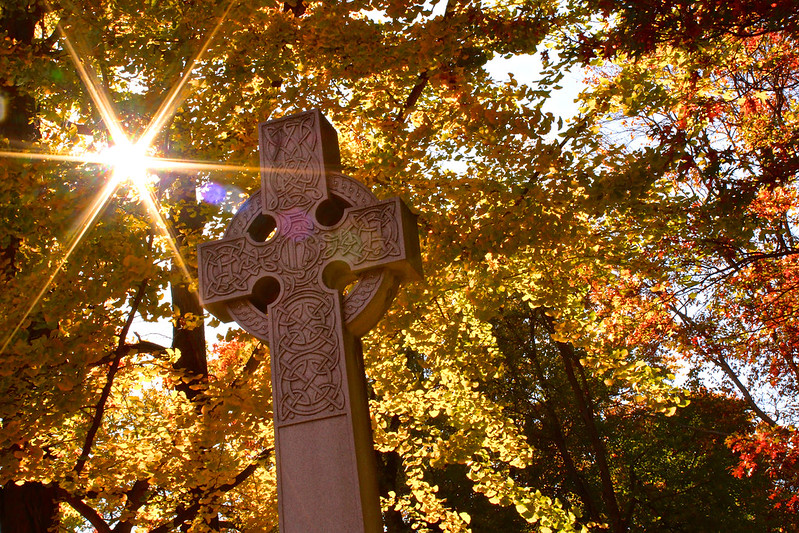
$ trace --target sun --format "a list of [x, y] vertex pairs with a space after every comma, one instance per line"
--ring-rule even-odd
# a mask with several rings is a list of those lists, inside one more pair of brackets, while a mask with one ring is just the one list
[[107, 148], [100, 153], [100, 161], [112, 169], [112, 179], [115, 184], [120, 184], [127, 181], [140, 193], [147, 193], [150, 180], [149, 168], [152, 159], [146, 153], [147, 147], [143, 147], [126, 140], [118, 143]]

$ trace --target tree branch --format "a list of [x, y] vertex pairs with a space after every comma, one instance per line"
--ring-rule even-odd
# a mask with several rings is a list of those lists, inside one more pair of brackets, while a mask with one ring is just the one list
[[168, 348], [159, 344], [147, 341], [141, 341], [131, 344], [126, 344], [124, 348], [126, 354], [136, 354], [147, 353], [155, 355], [163, 354], [167, 352]]
[[[712, 355], [708, 350], [698, 347], [699, 351], [709, 360], [720, 368], [735, 385], [741, 393], [749, 406], [760, 419], [772, 427], [778, 426], [776, 421], [760, 409], [748, 389], [740, 380], [738, 376], [735, 372], [729, 365], [721, 354], [717, 356]], [[703, 328], [692, 319], [671, 303], [669, 306], [674, 313], [688, 326], [701, 335]]]
[[214, 487], [196, 495], [192, 504], [180, 510], [172, 520], [153, 529], [148, 533], [167, 533], [174, 530], [188, 519], [196, 515], [201, 507], [200, 501], [206, 496], [211, 493], [223, 494], [231, 490], [245, 481], [261, 464], [260, 462], [271, 454], [274, 449], [270, 448], [262, 451], [255, 460], [241, 471], [231, 482]]
[[[403, 106], [397, 113], [395, 117], [395, 122], [399, 124], [403, 123], [407, 117], [408, 112], [413, 108], [421, 96], [430, 79], [431, 73], [429, 70], [425, 70], [419, 74], [417, 83], [412, 89]], [[450, 0], [447, 3], [443, 17], [445, 19], [449, 19], [453, 17], [456, 12], [460, 0]]]
[[[127, 498], [126, 509], [127, 512], [135, 515], [136, 511], [143, 506], [146, 501], [145, 496], [149, 487], [149, 479], [138, 479], [126, 494]], [[113, 533], [131, 533], [134, 525], [131, 521], [125, 520], [118, 523], [113, 529]]]
[[429, 72], [426, 70], [419, 74], [419, 80], [412, 89], [402, 108], [397, 113], [395, 117], [395, 122], [401, 124], [407, 118], [407, 114], [415, 105], [421, 96], [429, 80]]
[[115, 350], [115, 356], [109, 367], [105, 384], [100, 397], [95, 407], [94, 416], [92, 422], [86, 435], [80, 457], [78, 459], [73, 470], [76, 475], [80, 475], [88, 459], [97, 432], [101, 424], [105, 408], [106, 403], [110, 394], [114, 378], [122, 358], [126, 354], [125, 343], [125, 339], [132, 324], [136, 312], [143, 299], [148, 280], [144, 279], [140, 284], [131, 306], [126, 322], [120, 331], [118, 344]]
[[113, 533], [112, 529], [98, 512], [79, 498], [75, 497], [63, 488], [57, 487], [56, 492], [58, 498], [66, 502], [92, 524], [97, 533]]
[[[582, 388], [575, 370], [580, 366], [572, 344], [555, 341], [556, 346], [566, 374], [567, 380], [574, 394], [575, 402], [585, 426], [594, 454], [595, 463], [599, 471], [602, 495], [611, 523], [612, 532], [619, 533], [627, 532], [627, 526], [622, 516], [607, 458], [607, 452], [605, 444], [598, 431], [595, 412], [592, 407], [592, 402], [590, 391]], [[550, 333], [554, 332], [553, 320], [543, 314], [541, 309], [540, 316], [545, 326]]]
[[550, 394], [554, 388], [546, 377], [544, 370], [538, 357], [538, 351], [535, 338], [537, 321], [533, 310], [528, 314], [529, 324], [529, 336], [532, 347], [531, 359], [536, 376], [542, 384], [544, 389], [543, 394], [544, 400], [543, 405], [549, 417], [554, 440], [564, 462], [568, 475], [571, 479], [579, 496], [584, 503], [587, 516], [593, 518], [597, 518], [596, 507], [582, 476], [576, 466], [566, 440], [566, 436], [564, 432], [565, 425], [560, 419], [555, 408], [555, 402]]

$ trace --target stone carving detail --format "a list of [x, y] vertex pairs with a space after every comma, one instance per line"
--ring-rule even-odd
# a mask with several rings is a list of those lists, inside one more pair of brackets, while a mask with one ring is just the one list
[[267, 210], [277, 212], [295, 209], [308, 212], [324, 198], [325, 164], [321, 137], [319, 133], [321, 125], [318, 114], [311, 112], [297, 115], [283, 120], [261, 125], [261, 152], [265, 205]]
[[276, 350], [280, 355], [276, 365], [277, 374], [275, 382], [280, 388], [280, 403], [275, 408], [277, 420], [295, 422], [317, 414], [331, 415], [341, 413], [346, 407], [342, 375], [344, 365], [339, 356], [342, 352], [341, 340], [337, 330], [341, 327], [339, 315], [333, 307], [340, 302], [326, 294], [320, 295], [316, 291], [306, 289], [295, 292], [282, 304], [270, 310], [272, 327], [276, 343]]
[[377, 289], [389, 274], [382, 269], [375, 271], [368, 271], [360, 276], [357, 283], [349, 293], [344, 297], [343, 308], [343, 312], [345, 324], [349, 324], [373, 297]]
[[243, 329], [257, 338], [264, 340], [268, 340], [269, 332], [269, 324], [264, 315], [247, 299], [241, 298], [227, 303], [227, 309], [231, 318], [237, 322]]
[[[204, 302], [242, 290], [239, 272], [244, 272], [244, 277], [250, 279], [250, 259], [243, 260], [241, 269], [237, 258], [229, 257], [224, 261], [209, 256], [206, 263], [201, 262], [201, 269], [209, 280], [207, 292], [203, 286], [203, 298]], [[343, 306], [343, 319], [346, 326], [361, 319], [361, 315], [377, 293], [395, 283], [391, 274], [382, 268], [361, 272], [356, 282], [344, 297]], [[226, 302], [229, 318], [236, 321], [244, 330], [258, 338], [268, 341], [269, 326], [265, 314], [260, 311], [247, 298], [237, 298]], [[351, 178], [341, 174], [332, 174], [330, 192], [340, 198], [347, 204], [357, 207], [379, 202], [366, 187]], [[248, 243], [247, 230], [262, 210], [262, 197], [259, 190], [255, 192], [239, 209], [227, 229], [224, 240], [240, 238]], [[265, 272], [275, 271], [275, 266], [258, 268], [258, 276]], [[265, 261], [275, 264], [275, 257], [261, 257]], [[250, 247], [246, 247], [244, 255], [252, 256]], [[220, 280], [213, 277], [217, 272], [224, 273]], [[354, 331], [354, 333], [362, 334], [366, 331]], [[217, 262], [225, 266], [218, 266]]]
[[[357, 336], [366, 332], [383, 312], [399, 282], [396, 274], [413, 277], [419, 268], [406, 262], [408, 238], [403, 234], [403, 221], [412, 218], [398, 198], [380, 202], [360, 183], [340, 173], [324, 171], [332, 156], [324, 151], [322, 140], [332, 129], [318, 113], [310, 112], [262, 126], [263, 194], [256, 193], [239, 209], [221, 241], [202, 244], [199, 249], [200, 295], [204, 305], [223, 320], [236, 320], [244, 329], [269, 343], [272, 350], [276, 425], [301, 421], [314, 416], [333, 416], [347, 409], [342, 379], [344, 365], [340, 331], [347, 324]], [[326, 267], [335, 261], [346, 265], [359, 281], [344, 299], [323, 282]], [[316, 220], [316, 208], [331, 195], [348, 207], [339, 222], [328, 228]], [[273, 278], [273, 302], [255, 302], [257, 284], [265, 278]], [[259, 242], [252, 238], [252, 227], [269, 219], [276, 225], [274, 235]], [[345, 270], [334, 275], [347, 275]]]
[[347, 260], [354, 268], [367, 263], [399, 258], [402, 253], [401, 244], [399, 240], [400, 230], [398, 221], [396, 217], [400, 216], [398, 204], [393, 200], [351, 212], [350, 226], [349, 230], [324, 235], [326, 247], [329, 256]]
[[275, 271], [276, 265], [273, 258], [275, 254], [262, 253], [266, 251], [249, 245], [245, 236], [234, 239], [220, 242], [218, 246], [208, 248], [205, 258], [205, 266], [209, 282], [204, 291], [209, 301], [224, 299], [234, 294], [250, 291], [249, 280], [260, 278], [263, 273]]

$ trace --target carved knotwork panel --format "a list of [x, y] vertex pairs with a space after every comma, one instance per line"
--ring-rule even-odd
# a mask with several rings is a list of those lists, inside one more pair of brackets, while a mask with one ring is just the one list
[[[399, 229], [397, 205], [394, 201], [378, 202], [364, 186], [344, 175], [334, 174], [331, 180], [331, 193], [350, 206], [339, 224], [329, 228], [321, 226], [306, 213], [293, 209], [275, 215], [277, 230], [272, 238], [262, 242], [253, 241], [248, 231], [262, 213], [263, 197], [256, 193], [238, 210], [223, 240], [202, 245], [200, 261], [203, 303], [222, 301], [227, 314], [251, 334], [270, 342], [275, 365], [275, 421], [280, 424], [339, 414], [346, 408], [342, 377], [343, 370], [340, 347], [342, 323], [363, 322], [357, 333], [362, 334], [384, 310], [395, 290], [396, 278], [383, 269], [368, 270], [358, 276], [358, 281], [343, 299], [322, 284], [322, 270], [333, 260], [345, 261], [354, 269], [401, 259], [402, 247], [398, 245]], [[269, 307], [268, 314], [258, 309], [250, 299], [255, 284], [266, 275], [279, 281], [281, 298]]]
[[295, 209], [309, 214], [323, 200], [327, 198], [326, 168], [339, 166], [337, 141], [335, 131], [322, 117], [318, 111], [311, 111], [276, 121], [262, 124], [260, 128], [260, 146], [262, 173], [262, 191], [265, 201], [264, 206], [267, 211], [276, 212], [284, 212]]
[[203, 297], [206, 302], [220, 301], [250, 293], [252, 289], [252, 280], [256, 280], [269, 272], [273, 272], [277, 269], [276, 256], [276, 250], [252, 246], [246, 237], [242, 236], [231, 240], [220, 241], [216, 246], [208, 247], [204, 250], [203, 261], [204, 276], [208, 281], [203, 288]]
[[[384, 269], [369, 270], [358, 275], [358, 280], [343, 298], [343, 318], [345, 325], [362, 322], [366, 324], [353, 331], [357, 336], [365, 333], [376, 320], [384, 303], [379, 301], [375, 302], [375, 295], [385, 292], [392, 295], [398, 282]], [[235, 320], [241, 327], [253, 335], [263, 340], [268, 340], [269, 326], [265, 314], [260, 311], [244, 296], [233, 300], [225, 300], [225, 309], [231, 320]], [[330, 191], [346, 203], [355, 207], [377, 203], [377, 199], [366, 187], [350, 177], [335, 173], [330, 178]], [[225, 239], [246, 235], [249, 227], [262, 212], [262, 195], [257, 192], [243, 204], [230, 224], [225, 234]], [[221, 282], [208, 285], [226, 285], [226, 289], [214, 288], [214, 295], [224, 292], [230, 295], [230, 290], [238, 290], [243, 286], [240, 279], [233, 283]], [[209, 278], [213, 275], [207, 268], [205, 261], [201, 258], [200, 262], [201, 272], [207, 270]], [[206, 295], [204, 284], [202, 296], [204, 301], [213, 295]], [[227, 272], [232, 272], [235, 268], [231, 265], [226, 265]], [[377, 311], [369, 309], [370, 303], [377, 306]], [[259, 271], [259, 276], [267, 272], [268, 268]], [[371, 316], [364, 317], [364, 313]]]
[[391, 200], [363, 208], [351, 210], [342, 222], [340, 231], [327, 233], [323, 236], [327, 258], [342, 260], [348, 263], [353, 270], [357, 270], [373, 263], [381, 263], [402, 259], [404, 251], [400, 237], [400, 213], [397, 201]]
[[278, 423], [296, 423], [312, 417], [340, 415], [347, 407], [343, 388], [344, 354], [338, 296], [334, 294], [320, 294], [317, 288], [308, 286], [299, 288], [290, 296], [270, 308], [269, 316], [272, 327], [275, 383], [279, 388], [275, 395], [278, 400], [275, 410], [275, 418]]

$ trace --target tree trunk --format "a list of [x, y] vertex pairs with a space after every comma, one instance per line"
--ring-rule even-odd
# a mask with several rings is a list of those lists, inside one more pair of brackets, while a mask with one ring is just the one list
[[37, 482], [26, 482], [21, 485], [17, 485], [12, 481], [5, 484], [0, 490], [0, 532], [5, 533], [46, 533], [57, 524], [58, 512], [58, 506], [56, 499], [55, 488], [46, 486]]
[[529, 318], [529, 329], [530, 358], [536, 378], [541, 384], [544, 398], [543, 405], [552, 438], [564, 463], [567, 475], [572, 484], [574, 489], [584, 506], [586, 517], [591, 520], [597, 520], [596, 506], [585, 483], [576, 466], [570, 452], [563, 429], [565, 426], [558, 415], [550, 392], [555, 389], [548, 381], [538, 357], [538, 351], [536, 341], [536, 321], [532, 312]]
[[[380, 496], [384, 497], [388, 497], [390, 492], [398, 493], [399, 477], [402, 467], [402, 462], [401, 458], [397, 452], [392, 451], [385, 453], [380, 453], [376, 452]], [[401, 512], [391, 508], [383, 513], [383, 520], [386, 533], [404, 533], [409, 531], [409, 526], [404, 522]], [[400, 421], [398, 416], [394, 414], [388, 431], [395, 431], [399, 428]]]
[[194, 399], [198, 393], [197, 389], [192, 387], [193, 384], [205, 381], [208, 373], [207, 366], [204, 330], [202, 323], [194, 328], [186, 327], [183, 319], [187, 314], [202, 316], [203, 311], [199, 303], [197, 293], [189, 289], [186, 284], [176, 284], [172, 283], [171, 292], [173, 307], [179, 314], [173, 326], [173, 340], [172, 347], [180, 352], [179, 360], [174, 364], [175, 368], [184, 371], [186, 381], [178, 385], [178, 389], [185, 393], [189, 399]]
[[[576, 370], [581, 370], [579, 361], [576, 356], [572, 345], [561, 342], [555, 342], [559, 352], [569, 384], [574, 394], [577, 407], [584, 424], [590, 442], [594, 452], [594, 458], [600, 477], [602, 498], [604, 502], [610, 523], [611, 529], [614, 533], [624, 533], [627, 529], [620, 511], [607, 458], [607, 452], [603, 441], [597, 430], [595, 416], [589, 392], [580, 385]], [[549, 332], [554, 330], [551, 320], [542, 315]]]
[[[199, 391], [193, 386], [206, 380], [208, 372], [206, 354], [206, 344], [203, 321], [196, 327], [188, 326], [184, 317], [201, 317], [203, 313], [197, 292], [190, 289], [187, 280], [181, 282], [173, 282], [170, 289], [173, 309], [178, 317], [173, 323], [173, 340], [172, 347], [180, 352], [179, 358], [174, 367], [185, 372], [186, 381], [177, 387], [190, 399], [194, 399]], [[178, 175], [173, 182], [174, 191], [177, 207], [171, 219], [178, 250], [185, 250], [188, 235], [202, 231], [204, 223], [196, 197], [196, 187], [194, 179]], [[180, 269], [174, 268], [176, 276], [182, 276]]]

